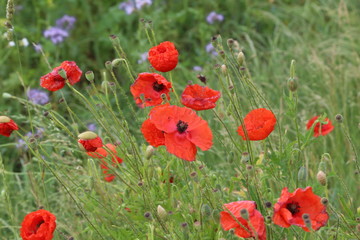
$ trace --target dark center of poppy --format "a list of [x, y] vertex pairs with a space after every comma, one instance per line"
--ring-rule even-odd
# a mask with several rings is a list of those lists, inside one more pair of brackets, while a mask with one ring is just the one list
[[300, 207], [299, 204], [296, 202], [290, 202], [292, 203], [288, 203], [286, 206], [286, 207], [292, 214], [293, 215], [299, 212], [300, 210], [299, 211]]
[[176, 126], [177, 126], [177, 129], [179, 133], [181, 133], [186, 132], [184, 131], [188, 128], [188, 124], [185, 122], [181, 120], [179, 120]]
[[158, 82], [154, 82], [153, 85], [153, 89], [158, 92], [162, 91], [165, 87], [165, 85], [163, 84], [159, 84]]
[[42, 220], [38, 223], [37, 223], [35, 227], [32, 231], [35, 235], [36, 234], [41, 225], [44, 223], [44, 220]]

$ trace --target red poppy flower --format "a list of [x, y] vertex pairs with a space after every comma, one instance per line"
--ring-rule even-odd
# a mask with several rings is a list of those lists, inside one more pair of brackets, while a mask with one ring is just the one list
[[[171, 83], [167, 81], [164, 77], [159, 74], [153, 73], [140, 73], [134, 83], [131, 85], [130, 90], [135, 100], [137, 105], [142, 108], [148, 106], [153, 106], [161, 104], [162, 102], [161, 94], [166, 94], [168, 100], [170, 100], [169, 92], [171, 87], [172, 87]], [[144, 102], [140, 97], [142, 94], [144, 98]]]
[[[240, 237], [245, 238], [254, 238], [258, 237], [259, 240], [266, 240], [266, 229], [264, 221], [264, 218], [258, 210], [256, 210], [256, 203], [253, 201], [238, 201], [236, 202], [232, 202], [224, 205], [224, 209], [228, 211], [222, 211], [220, 214], [220, 221], [222, 228], [226, 231], [235, 228], [235, 234]], [[248, 221], [241, 217], [240, 211], [245, 208], [248, 212]], [[232, 215], [228, 212], [229, 211], [233, 214]]]
[[212, 145], [212, 133], [206, 121], [197, 116], [195, 111], [185, 107], [180, 107], [166, 104], [164, 105], [160, 105], [152, 109], [150, 113], [150, 118], [143, 123], [141, 130], [145, 138], [151, 145], [156, 146], [165, 145], [168, 152], [184, 160], [190, 161], [194, 161], [198, 147], [204, 151], [210, 149]]
[[32, 212], [26, 215], [22, 223], [22, 226], [20, 230], [20, 234], [23, 240], [51, 240], [53, 237], [53, 232], [55, 231], [56, 225], [56, 218], [53, 214], [46, 210], [42, 209], [41, 209], [34, 212]]
[[[326, 122], [326, 124], [321, 124], [320, 122], [316, 123], [315, 127], [314, 128], [314, 137], [317, 137], [321, 135], [326, 135], [332, 131], [333, 131], [334, 127], [332, 124], [332, 122], [327, 118], [325, 118], [324, 122]], [[315, 116], [308, 121], [307, 126], [307, 130], [309, 130], [317, 119], [319, 118], [319, 116]]]
[[[109, 149], [112, 153], [111, 152], [112, 160], [112, 167], [116, 167], [118, 163], [122, 163], [124, 161], [119, 157], [117, 155], [116, 146], [112, 144], [106, 144], [105, 147]], [[102, 148], [97, 148], [95, 152], [87, 152], [88, 155], [94, 158], [98, 158], [100, 159], [104, 158], [108, 156], [108, 151], [104, 148], [100, 147]], [[115, 175], [108, 173], [108, 168], [109, 170], [108, 164], [106, 161], [102, 160], [102, 162], [100, 166], [103, 170], [104, 168], [103, 172], [105, 175], [104, 179], [109, 182], [113, 181], [115, 177]]]
[[321, 198], [313, 193], [311, 187], [307, 187], [304, 189], [297, 188], [293, 193], [289, 193], [287, 188], [283, 189], [279, 200], [274, 206], [274, 211], [273, 222], [278, 225], [286, 228], [291, 225], [295, 225], [301, 227], [306, 231], [309, 231], [304, 222], [303, 217], [302, 219], [303, 214], [308, 214], [311, 221], [311, 225], [313, 230], [317, 230], [323, 226], [327, 223], [329, 217], [326, 211], [326, 206], [321, 203]]
[[[274, 129], [276, 122], [276, 117], [271, 111], [264, 108], [258, 108], [260, 109], [255, 109], [251, 111], [245, 116], [244, 120], [244, 124], [247, 132], [248, 138], [248, 140], [254, 141], [261, 140], [265, 139]], [[238, 129], [238, 133], [241, 137], [242, 135], [243, 140], [246, 140], [246, 137], [243, 128], [242, 124]]]
[[212, 89], [208, 87], [201, 86], [197, 84], [193, 84], [195, 85], [189, 85], [187, 86], [182, 94], [181, 99], [181, 103], [186, 106], [192, 109], [197, 110], [205, 110], [214, 108], [216, 106], [216, 102], [220, 97], [221, 96], [220, 92]]
[[58, 72], [60, 69], [64, 69], [66, 73], [66, 76], [69, 81], [70, 84], [73, 85], [78, 82], [79, 82], [82, 74], [82, 72], [75, 62], [71, 61], [64, 61], [60, 66], [53, 69], [53, 71], [45, 75], [40, 78], [40, 85], [44, 88], [48, 89], [50, 91], [56, 91], [63, 88], [65, 84], [66, 81], [67, 80], [60, 76]]
[[9, 137], [14, 130], [18, 130], [19, 129], [17, 125], [13, 120], [6, 116], [0, 116], [0, 135], [2, 135], [8, 137]]
[[79, 147], [81, 148], [88, 152], [94, 152], [99, 148], [103, 146], [102, 140], [97, 134], [90, 131], [85, 131], [87, 132], [82, 133], [78, 136], [79, 140], [78, 139]]
[[148, 59], [152, 66], [157, 70], [161, 72], [166, 72], [170, 71], [175, 68], [178, 62], [178, 58], [179, 54], [175, 46], [172, 42], [166, 41], [167, 42], [163, 42], [156, 46], [151, 48], [149, 51], [148, 55]]

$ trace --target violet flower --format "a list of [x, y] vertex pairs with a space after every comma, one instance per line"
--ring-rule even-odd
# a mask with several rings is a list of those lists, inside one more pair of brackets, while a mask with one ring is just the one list
[[206, 19], [209, 24], [213, 24], [217, 21], [220, 22], [224, 20], [224, 16], [220, 14], [218, 14], [214, 11], [213, 11], [209, 13]]
[[44, 105], [49, 102], [49, 96], [47, 92], [41, 90], [35, 89], [30, 89], [27, 93], [28, 99], [32, 102], [36, 104], [43, 105]]

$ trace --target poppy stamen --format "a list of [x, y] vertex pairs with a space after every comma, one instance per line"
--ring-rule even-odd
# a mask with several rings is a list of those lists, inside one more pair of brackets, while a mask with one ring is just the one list
[[300, 207], [299, 204], [296, 202], [290, 202], [292, 203], [288, 203], [286, 206], [286, 207], [293, 215], [299, 212], [300, 210], [299, 211]]
[[158, 92], [162, 91], [165, 87], [165, 85], [163, 84], [159, 84], [158, 82], [154, 82], [153, 85], [153, 89]]
[[188, 124], [185, 122], [181, 120], [179, 120], [179, 121], [176, 126], [177, 126], [177, 129], [179, 133], [184, 133], [188, 127]]

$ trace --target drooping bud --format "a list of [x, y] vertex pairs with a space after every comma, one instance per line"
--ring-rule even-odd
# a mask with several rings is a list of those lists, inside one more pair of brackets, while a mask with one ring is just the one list
[[112, 62], [110, 61], [106, 61], [105, 64], [106, 69], [111, 72], [113, 68]]
[[298, 181], [303, 182], [301, 181], [306, 181], [307, 177], [307, 170], [305, 166], [301, 166], [298, 172]]
[[224, 64], [222, 65], [221, 66], [221, 70], [224, 75], [227, 73], [227, 68], [225, 64]]
[[211, 211], [212, 211], [209, 205], [207, 204], [203, 204], [202, 209], [201, 207], [201, 212], [203, 215], [208, 217], [211, 216]]
[[62, 78], [67, 79], [67, 75], [65, 70], [62, 68], [61, 67], [58, 71], [58, 73]]
[[318, 181], [321, 185], [325, 186], [327, 182], [327, 178], [325, 173], [323, 171], [319, 171], [317, 174], [317, 176], [316, 176]]
[[12, 95], [8, 93], [4, 92], [2, 95], [3, 98], [7, 99], [12, 98]]
[[123, 60], [124, 59], [116, 58], [118, 59], [114, 59], [112, 62], [112, 67], [116, 68], [120, 66], [120, 65]]
[[244, 208], [245, 209], [241, 209], [240, 212], [240, 214], [242, 218], [248, 221], [249, 219], [249, 214], [248, 210]]
[[155, 151], [155, 148], [153, 146], [149, 145], [150, 146], [147, 146], [145, 153], [145, 158], [148, 160], [152, 157]]
[[288, 88], [290, 91], [294, 92], [296, 91], [298, 87], [297, 78], [292, 78], [290, 77], [287, 82]]
[[343, 116], [341, 114], [337, 114], [335, 117], [335, 118], [337, 122], [342, 123], [343, 121]]
[[165, 209], [160, 205], [158, 205], [157, 209], [157, 213], [160, 219], [164, 220], [167, 216], [167, 213]]
[[237, 56], [237, 59], [240, 66], [242, 66], [245, 60], [245, 57], [243, 52], [241, 51], [240, 51]]
[[94, 80], [94, 75], [93, 71], [87, 71], [85, 74], [86, 79], [91, 82]]
[[9, 117], [5, 116], [0, 116], [0, 123], [7, 123], [11, 121], [11, 119]]
[[241, 158], [241, 162], [244, 164], [248, 163], [250, 160], [250, 156], [248, 152], [243, 152]]

